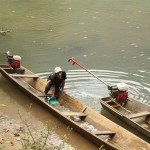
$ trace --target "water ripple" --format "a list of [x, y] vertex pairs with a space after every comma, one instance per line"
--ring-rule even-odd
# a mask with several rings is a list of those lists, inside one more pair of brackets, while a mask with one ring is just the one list
[[[101, 82], [87, 72], [86, 72], [82, 70], [68, 70], [67, 73], [67, 77], [65, 89], [67, 93], [76, 98], [87, 105], [97, 110], [99, 110], [101, 107], [99, 102], [99, 98], [107, 96], [109, 96], [109, 92], [106, 86]], [[125, 72], [114, 71], [106, 70], [98, 70], [92, 69], [94, 70], [88, 70], [91, 72], [102, 80], [109, 85], [113, 85], [117, 83], [121, 83], [122, 82], [127, 84], [129, 88], [129, 96], [134, 98], [140, 101], [145, 103], [150, 104], [150, 94], [149, 96], [150, 88], [150, 84], [143, 81], [141, 82], [140, 83], [142, 77], [142, 81], [145, 77], [144, 75], [127, 73]], [[50, 73], [51, 72], [46, 72], [42, 73], [37, 73], [40, 77], [46, 79]]]

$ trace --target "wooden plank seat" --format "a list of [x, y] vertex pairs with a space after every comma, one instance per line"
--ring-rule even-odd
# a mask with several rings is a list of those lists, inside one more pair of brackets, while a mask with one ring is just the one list
[[146, 111], [142, 112], [130, 115], [129, 118], [132, 119], [145, 116], [149, 116], [150, 114], [150, 112]]
[[107, 100], [104, 102], [111, 103], [109, 102], [114, 102], [114, 100], [110, 99], [108, 100]]
[[10, 66], [6, 64], [0, 64], [0, 67], [3, 68], [10, 68]]
[[18, 68], [15, 69], [11, 68], [3, 68], [7, 73], [12, 74], [12, 73], [23, 74], [25, 70], [26, 69]]
[[119, 104], [115, 104], [110, 106], [114, 107], [112, 108], [117, 108], [121, 106]]
[[51, 97], [52, 95], [53, 94], [49, 94], [45, 95], [38, 95], [38, 97]]
[[68, 116], [75, 116], [82, 117], [86, 117], [87, 115], [81, 112], [63, 112], [63, 115]]
[[113, 107], [113, 108], [117, 108], [121, 106], [118, 104], [118, 103], [111, 99], [110, 99], [104, 102], [106, 102], [107, 103]]
[[7, 66], [6, 68], [2, 68], [2, 69], [7, 70], [21, 70], [25, 71], [25, 69], [19, 68], [15, 68], [15, 69], [10, 67], [8, 68]]
[[116, 133], [112, 131], [96, 131], [98, 132], [94, 132], [93, 134], [98, 135], [108, 135], [112, 138]]
[[13, 68], [7, 67], [2, 67], [2, 69], [7, 70], [13, 70]]
[[30, 75], [18, 74], [13, 74], [10, 76], [18, 78], [38, 78], [38, 76], [36, 75]]

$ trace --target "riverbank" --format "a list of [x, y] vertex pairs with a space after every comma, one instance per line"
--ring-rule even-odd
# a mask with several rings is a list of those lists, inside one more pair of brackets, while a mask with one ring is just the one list
[[21, 125], [16, 121], [12, 119], [11, 119], [7, 116], [2, 113], [0, 113], [0, 134], [1, 132], [0, 141], [0, 149], [11, 150], [9, 149], [13, 150], [20, 149], [21, 147], [20, 136], [22, 135], [23, 131], [24, 130], [22, 125]]
[[[44, 127], [38, 128], [35, 130], [33, 126], [27, 122], [22, 123], [10, 118], [10, 117], [0, 112], [0, 136], [0, 150], [16, 150], [23, 149], [25, 150], [28, 146], [28, 148], [35, 145], [33, 144], [39, 145], [37, 146], [42, 146], [46, 147], [50, 150], [54, 149], [57, 150], [61, 148], [63, 150], [76, 150], [65, 142], [65, 137], [64, 135], [64, 139], [60, 139], [52, 130]], [[28, 141], [30, 142], [27, 142]]]

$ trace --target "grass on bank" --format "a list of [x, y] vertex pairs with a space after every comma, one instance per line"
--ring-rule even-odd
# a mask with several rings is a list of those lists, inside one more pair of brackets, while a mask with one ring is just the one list
[[[29, 119], [23, 119], [22, 115], [19, 112], [19, 116], [25, 127], [25, 131], [22, 137], [21, 138], [20, 143], [21, 141], [21, 146], [22, 146], [21, 150], [63, 150], [61, 149], [66, 150], [68, 150], [67, 146], [66, 148], [66, 143], [68, 139], [68, 135], [64, 134], [63, 136], [62, 143], [58, 145], [56, 145], [52, 144], [50, 140], [49, 141], [49, 137], [53, 134], [53, 130], [52, 126], [48, 123], [46, 129], [47, 130], [42, 131], [37, 134], [34, 134], [31, 128], [31, 122], [30, 124]], [[101, 150], [106, 150], [104, 145], [100, 145], [102, 146], [98, 149]], [[69, 129], [70, 133], [73, 129], [69, 127], [68, 127], [67, 129]]]

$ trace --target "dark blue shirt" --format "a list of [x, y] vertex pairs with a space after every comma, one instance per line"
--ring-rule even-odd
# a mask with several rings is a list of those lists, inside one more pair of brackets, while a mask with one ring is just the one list
[[48, 80], [51, 80], [50, 84], [53, 85], [57, 85], [55, 86], [60, 85], [61, 85], [63, 80], [67, 79], [66, 78], [66, 73], [67, 72], [63, 71], [59, 73], [59, 76], [58, 76], [55, 74], [51, 74], [48, 78]]

